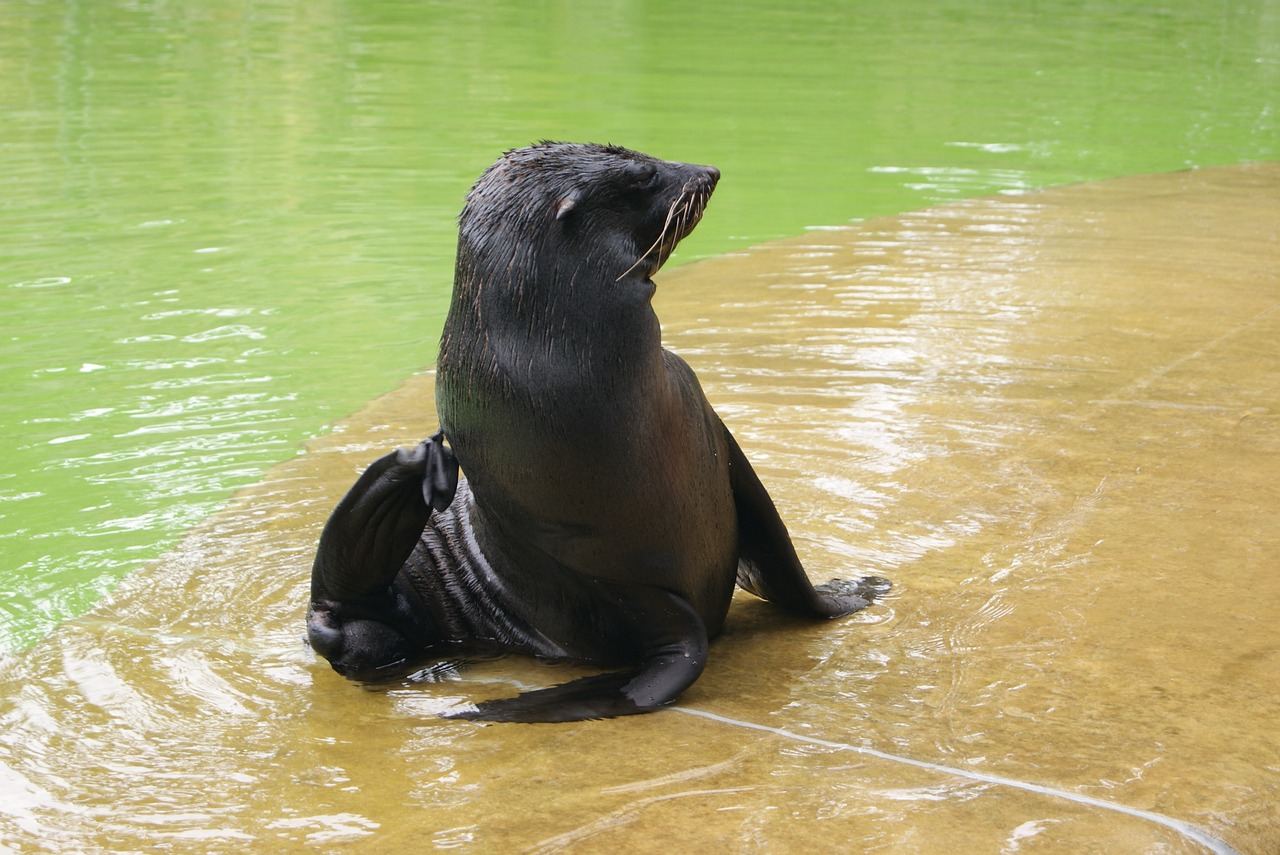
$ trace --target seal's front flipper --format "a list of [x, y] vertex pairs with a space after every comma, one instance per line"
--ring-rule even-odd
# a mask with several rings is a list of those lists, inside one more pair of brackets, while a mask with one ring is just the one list
[[473, 708], [444, 714], [443, 718], [475, 721], [535, 723], [567, 722], [614, 717], [650, 711], [640, 708], [627, 698], [622, 688], [635, 677], [636, 671], [607, 673], [579, 679], [553, 687], [523, 693], [515, 697], [498, 699], [477, 703]]
[[856, 604], [849, 612], [856, 611], [872, 603], [876, 598], [888, 593], [892, 586], [889, 580], [879, 576], [869, 575], [854, 579], [836, 579], [814, 586], [816, 592], [823, 598]]
[[739, 534], [739, 562], [736, 584], [749, 592], [798, 614], [817, 617], [834, 617], [848, 614], [866, 607], [875, 597], [887, 591], [891, 584], [882, 578], [870, 576], [854, 580], [833, 580], [815, 588], [802, 567], [787, 530], [771, 498], [726, 426], [724, 432], [728, 448], [730, 478], [736, 509]]
[[634, 631], [645, 634], [637, 642], [644, 650], [644, 660], [639, 668], [578, 679], [554, 687], [522, 693], [518, 696], [481, 702], [472, 709], [446, 714], [445, 718], [500, 722], [562, 722], [606, 718], [651, 712], [677, 700], [681, 693], [699, 677], [705, 665], [708, 646], [706, 629], [701, 619], [690, 605], [678, 596], [659, 589], [619, 586], [626, 588], [627, 622]]

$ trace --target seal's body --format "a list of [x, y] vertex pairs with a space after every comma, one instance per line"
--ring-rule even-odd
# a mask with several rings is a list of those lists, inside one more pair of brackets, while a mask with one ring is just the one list
[[548, 722], [645, 712], [675, 700], [705, 666], [708, 640], [720, 632], [735, 583], [796, 613], [828, 618], [860, 609], [888, 583], [875, 579], [811, 586], [772, 502], [685, 362], [661, 347], [651, 276], [697, 223], [720, 174], [713, 168], [662, 161], [618, 147], [545, 143], [505, 154], [473, 187], [462, 215], [454, 291], [438, 358], [437, 405], [444, 432], [465, 475], [452, 499], [451, 456], [439, 437], [380, 459], [362, 476], [326, 525], [315, 563], [308, 626], [312, 644], [339, 672], [360, 680], [399, 675], [428, 659], [481, 650], [517, 651], [550, 658], [627, 665], [629, 669], [478, 705], [457, 718]]

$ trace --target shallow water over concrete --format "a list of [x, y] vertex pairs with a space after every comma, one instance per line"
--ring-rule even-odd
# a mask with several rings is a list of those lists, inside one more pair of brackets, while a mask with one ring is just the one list
[[[464, 700], [562, 680], [575, 671], [512, 658], [441, 674], [438, 681], [371, 693], [341, 680], [301, 643], [310, 553], [327, 512], [362, 467], [390, 446], [412, 443], [434, 428], [429, 374], [370, 405], [203, 525], [159, 565], [129, 580], [107, 605], [0, 664], [0, 843], [26, 850], [138, 851], [349, 850], [573, 851], [1201, 852], [1188, 829], [999, 782], [1025, 782], [1189, 823], [1247, 853], [1280, 850], [1280, 573], [1280, 166], [1273, 164], [1133, 178], [985, 199], [823, 231], [662, 273], [657, 304], [669, 345], [688, 359], [773, 494], [814, 578], [874, 572], [895, 580], [892, 597], [848, 621], [799, 623], [740, 593], [705, 673], [675, 709], [634, 719], [551, 726], [480, 726], [436, 720], [434, 714]], [[919, 768], [859, 748], [952, 768]]]

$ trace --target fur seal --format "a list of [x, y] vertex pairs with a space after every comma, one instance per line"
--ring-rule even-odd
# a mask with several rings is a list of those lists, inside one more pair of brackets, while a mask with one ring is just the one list
[[735, 584], [800, 616], [828, 618], [858, 611], [889, 586], [876, 577], [811, 585], [772, 500], [684, 361], [661, 347], [652, 276], [699, 221], [720, 174], [714, 167], [664, 161], [616, 146], [546, 142], [505, 153], [474, 185], [461, 212], [454, 289], [437, 361], [437, 406], [443, 431], [414, 449], [400, 449], [374, 462], [342, 500], [324, 528], [315, 559], [307, 624], [310, 643], [341, 675], [364, 681], [403, 677], [427, 662], [481, 652], [510, 652], [624, 668], [473, 706], [448, 717], [493, 721], [566, 721], [644, 713], [671, 703], [701, 674], [710, 642], [722, 628]]

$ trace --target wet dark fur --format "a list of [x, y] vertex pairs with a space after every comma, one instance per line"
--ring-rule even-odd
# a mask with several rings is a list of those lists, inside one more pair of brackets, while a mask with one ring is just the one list
[[308, 626], [311, 643], [341, 673], [360, 681], [403, 675], [431, 660], [479, 651], [514, 651], [626, 669], [478, 705], [453, 717], [500, 721], [560, 721], [640, 713], [670, 703], [702, 673], [709, 642], [721, 629], [735, 584], [797, 614], [828, 618], [861, 609], [888, 584], [876, 578], [811, 586], [773, 503], [683, 360], [661, 348], [651, 277], [698, 221], [720, 175], [714, 168], [669, 162], [613, 146], [545, 143], [507, 153], [477, 180], [462, 211], [454, 291], [438, 358], [437, 403], [443, 430], [465, 475], [453, 497], [452, 455], [439, 437], [379, 459], [358, 481], [326, 524], [315, 563]]

